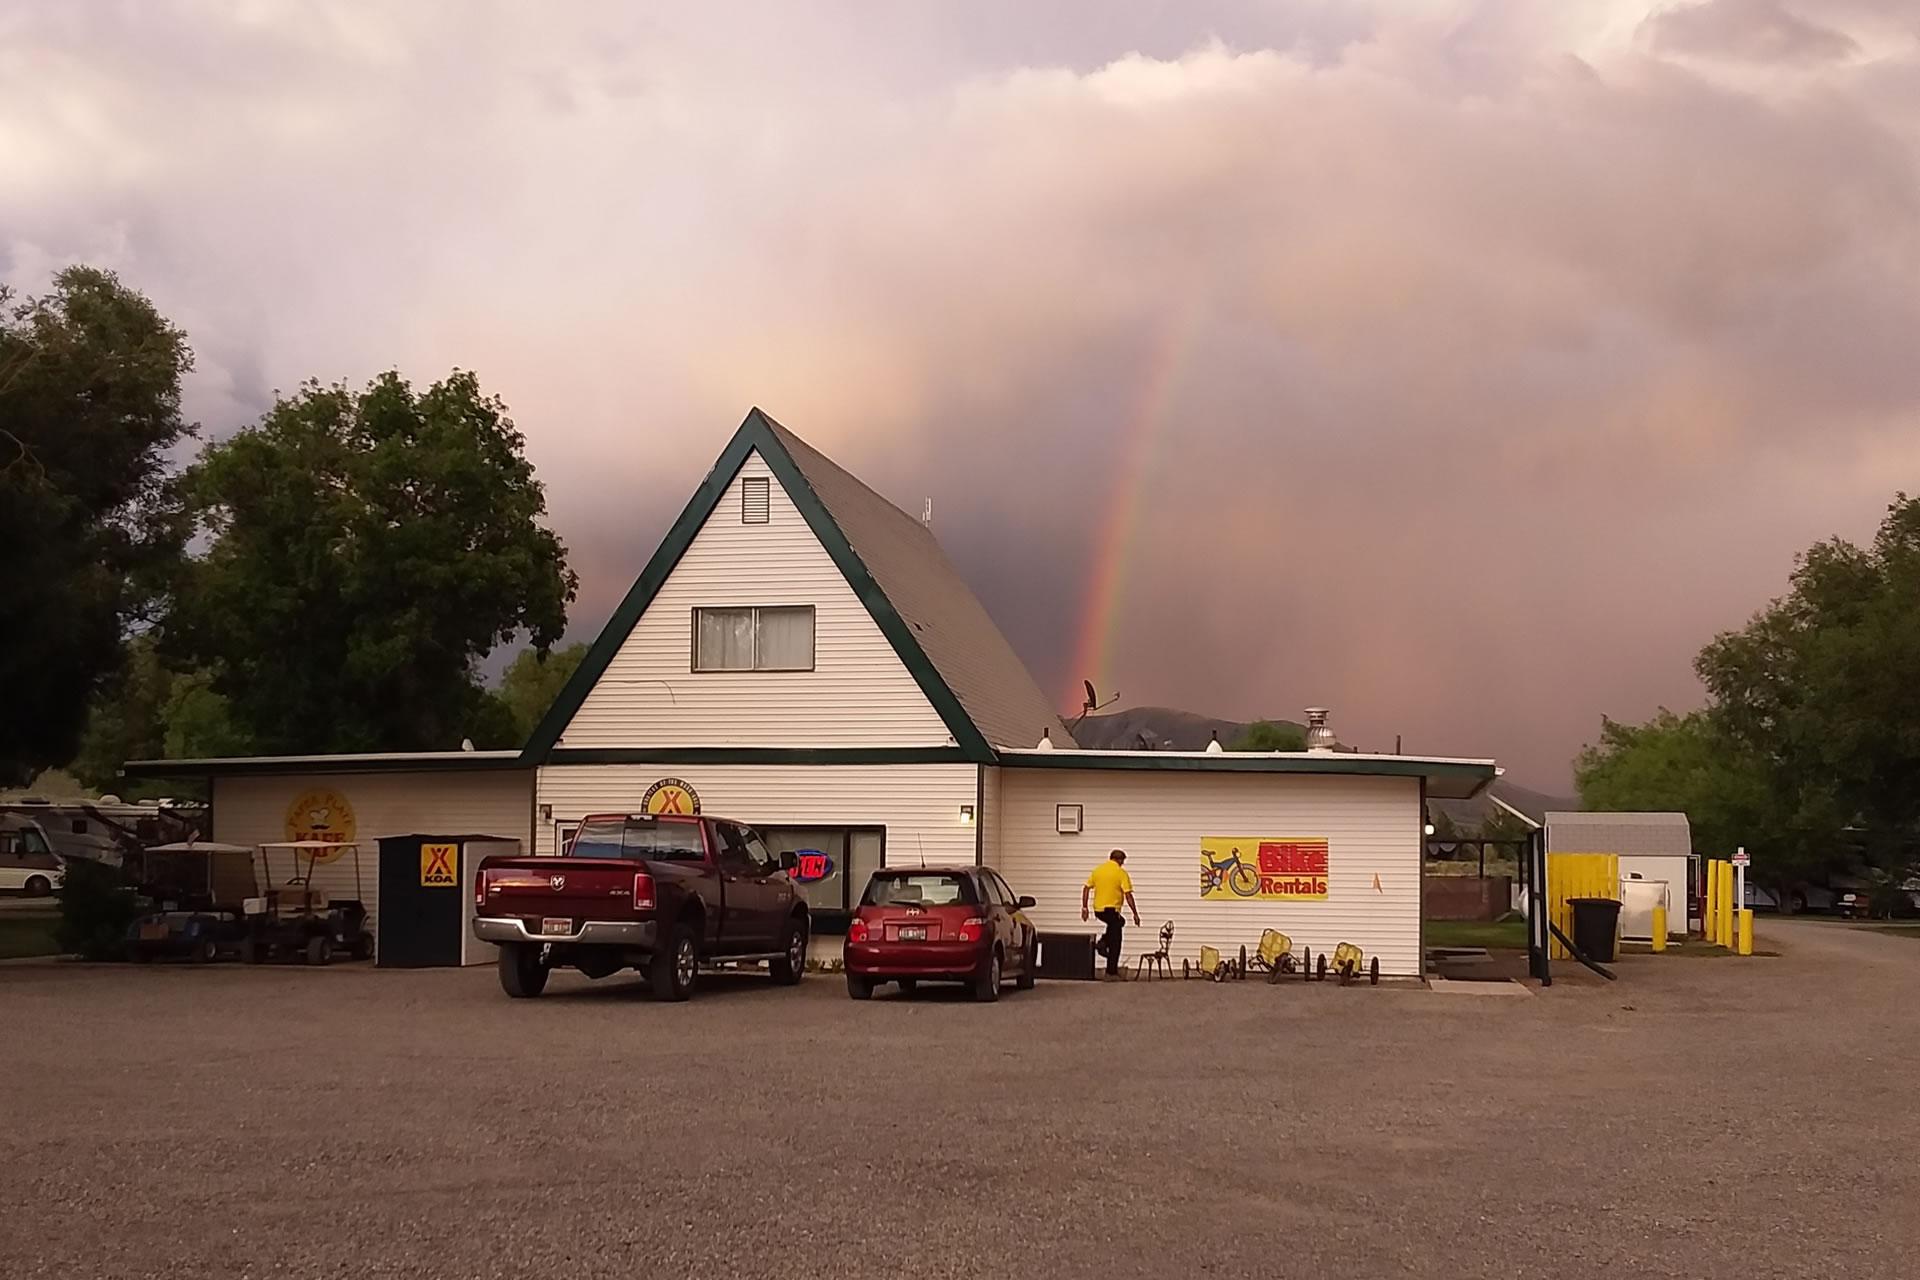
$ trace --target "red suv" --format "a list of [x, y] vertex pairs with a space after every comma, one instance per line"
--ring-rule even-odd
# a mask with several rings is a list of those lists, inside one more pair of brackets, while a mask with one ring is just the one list
[[843, 953], [850, 997], [868, 1000], [879, 982], [896, 981], [904, 991], [912, 991], [920, 980], [961, 982], [969, 986], [976, 1001], [996, 1001], [1005, 978], [1012, 976], [1020, 990], [1030, 989], [1035, 983], [1036, 930], [1023, 911], [1036, 905], [1032, 897], [1016, 897], [996, 871], [982, 866], [884, 869], [872, 875], [848, 932]]

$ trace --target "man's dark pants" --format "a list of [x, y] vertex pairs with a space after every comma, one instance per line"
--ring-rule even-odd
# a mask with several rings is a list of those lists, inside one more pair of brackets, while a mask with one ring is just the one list
[[1120, 909], [1116, 907], [1109, 907], [1094, 914], [1105, 923], [1106, 931], [1102, 939], [1096, 943], [1095, 950], [1106, 957], [1106, 972], [1110, 975], [1117, 975], [1120, 971], [1124, 917]]

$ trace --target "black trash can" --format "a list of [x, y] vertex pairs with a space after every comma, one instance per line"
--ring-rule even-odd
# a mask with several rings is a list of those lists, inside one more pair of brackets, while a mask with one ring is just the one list
[[1577, 898], [1569, 900], [1572, 916], [1572, 936], [1577, 949], [1590, 960], [1603, 963], [1615, 961], [1618, 922], [1621, 904], [1618, 900], [1601, 898]]

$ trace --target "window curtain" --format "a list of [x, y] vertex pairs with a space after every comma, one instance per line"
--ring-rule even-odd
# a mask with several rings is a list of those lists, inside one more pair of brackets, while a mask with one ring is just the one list
[[697, 612], [697, 644], [696, 667], [701, 670], [744, 670], [753, 668], [753, 611], [749, 609], [702, 609]]
[[756, 664], [759, 668], [776, 670], [811, 669], [814, 663], [814, 610], [811, 606], [761, 608], [758, 612], [758, 655]]

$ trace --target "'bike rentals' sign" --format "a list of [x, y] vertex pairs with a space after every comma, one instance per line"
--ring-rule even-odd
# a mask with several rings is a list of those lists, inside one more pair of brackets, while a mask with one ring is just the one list
[[1203, 900], [1255, 899], [1260, 900], [1310, 900], [1327, 898], [1329, 846], [1325, 837], [1204, 837], [1200, 843], [1201, 896]]

